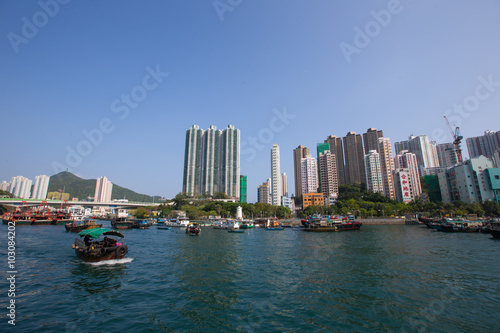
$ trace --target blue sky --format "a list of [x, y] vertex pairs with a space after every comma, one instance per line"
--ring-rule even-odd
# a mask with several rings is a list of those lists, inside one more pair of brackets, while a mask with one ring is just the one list
[[[329, 135], [345, 136], [350, 130], [361, 134], [371, 127], [379, 128], [394, 142], [404, 140], [411, 134], [426, 134], [440, 143], [452, 141], [442, 115], [447, 115], [466, 137], [481, 135], [486, 130], [500, 130], [499, 112], [500, 108], [500, 3], [496, 1], [425, 0], [357, 1], [234, 0], [206, 1], [68, 1], [42, 0], [37, 1], [0, 1], [0, 50], [1, 58], [0, 103], [3, 141], [0, 168], [0, 181], [19, 175], [33, 179], [38, 174], [52, 175], [64, 167], [84, 178], [108, 177], [112, 182], [142, 193], [172, 197], [182, 189], [185, 131], [195, 123], [206, 130], [212, 124], [223, 130], [229, 123], [240, 129], [242, 142], [241, 173], [248, 176], [249, 202], [256, 201], [256, 187], [270, 175], [270, 150], [274, 142], [281, 147], [281, 170], [289, 175], [289, 189], [293, 192], [293, 149], [302, 143], [312, 150]], [[252, 137], [259, 145], [250, 153]]]

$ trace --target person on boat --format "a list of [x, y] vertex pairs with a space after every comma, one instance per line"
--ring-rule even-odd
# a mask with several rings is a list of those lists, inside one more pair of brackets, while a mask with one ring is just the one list
[[88, 235], [87, 234], [84, 238], [84, 242], [86, 246], [90, 246], [90, 236]]

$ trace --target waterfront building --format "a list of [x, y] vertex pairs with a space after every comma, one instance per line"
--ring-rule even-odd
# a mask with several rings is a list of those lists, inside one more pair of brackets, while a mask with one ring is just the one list
[[380, 164], [380, 160], [379, 153], [375, 150], [370, 150], [364, 157], [364, 161], [366, 182], [367, 190], [384, 194], [384, 190], [382, 178], [382, 174]]
[[51, 178], [45, 175], [35, 176], [35, 181], [32, 192], [31, 199], [38, 199], [42, 200], [46, 199], [50, 179]]
[[258, 196], [257, 201], [261, 203], [270, 204], [269, 185], [269, 183], [267, 182], [263, 182], [263, 184], [258, 186], [258, 193], [257, 191]]
[[380, 159], [380, 163], [382, 176], [382, 180], [384, 188], [384, 195], [392, 200], [396, 199], [393, 176], [394, 164], [392, 153], [391, 142], [389, 138], [378, 138], [379, 147], [378, 151]]
[[304, 193], [303, 196], [303, 209], [307, 208], [309, 206], [324, 206], [325, 202], [323, 193]]
[[281, 205], [281, 197], [282, 192], [280, 166], [280, 152], [278, 144], [273, 144], [273, 147], [271, 149], [271, 180], [272, 202], [272, 206], [277, 206]]
[[301, 162], [302, 158], [304, 158], [308, 155], [310, 155], [309, 149], [302, 145], [300, 145], [293, 151], [294, 167], [294, 177], [295, 195], [299, 197], [300, 197], [303, 192], [302, 189], [302, 171]]
[[318, 175], [317, 160], [310, 155], [305, 156], [307, 157], [301, 159], [301, 167], [302, 189], [302, 195], [305, 193], [313, 193], [317, 192], [318, 188]]
[[425, 183], [428, 189], [428, 196], [430, 201], [433, 202], [441, 202], [442, 200], [438, 177], [437, 175], [427, 175], [423, 176], [424, 183]]
[[231, 198], [239, 199], [240, 193], [240, 131], [231, 125], [222, 131], [211, 125], [207, 131], [200, 129], [198, 125], [193, 125], [186, 133], [184, 165], [183, 182], [183, 192], [189, 195], [202, 194], [207, 194], [212, 195], [217, 192], [223, 192]]
[[410, 178], [411, 192], [411, 198], [417, 198], [422, 192], [421, 185], [418, 168], [418, 163], [416, 155], [407, 151], [401, 151], [394, 159], [395, 169], [407, 169]]
[[437, 144], [436, 149], [440, 168], [441, 167], [449, 167], [458, 164], [458, 158], [454, 143], [444, 143], [442, 144]]
[[342, 138], [338, 138], [334, 135], [330, 135], [324, 142], [329, 144], [331, 153], [335, 155], [336, 160], [337, 164], [337, 173], [338, 185], [342, 185], [346, 184], [345, 177], [344, 155], [343, 150]]
[[282, 196], [281, 200], [281, 205], [288, 208], [293, 212], [294, 210], [294, 201], [293, 199], [286, 196]]
[[488, 182], [493, 192], [494, 196], [494, 200], [498, 203], [500, 203], [500, 168], [491, 168], [486, 170], [486, 174], [487, 176]]
[[370, 150], [374, 150], [378, 152], [379, 147], [378, 144], [378, 139], [384, 137], [383, 135], [383, 131], [382, 130], [378, 130], [375, 128], [369, 128], [366, 133], [363, 133], [363, 137], [364, 151], [367, 155]]
[[283, 172], [281, 175], [282, 192], [281, 193], [282, 196], [288, 196], [288, 183], [287, 176], [286, 172]]
[[365, 183], [364, 162], [364, 155], [362, 142], [361, 135], [357, 134], [354, 132], [348, 132], [346, 136], [343, 139], [344, 151], [346, 184], [352, 184], [357, 182], [361, 183]]
[[322, 192], [325, 198], [331, 201], [335, 201], [338, 196], [338, 188], [337, 169], [336, 156], [328, 149], [319, 154], [318, 162], [319, 160], [320, 180]]
[[493, 163], [491, 159], [481, 155], [466, 161], [462, 164], [451, 167], [438, 173], [439, 184], [442, 197], [444, 203], [448, 203], [458, 201], [469, 203], [478, 202], [488, 200], [495, 200], [496, 193], [489, 182], [489, 176], [486, 171], [493, 168]]
[[240, 198], [239, 202], [247, 203], [247, 176], [245, 175], [240, 175]]
[[415, 197], [412, 193], [412, 188], [413, 186], [410, 175], [410, 170], [407, 168], [398, 168], [394, 170], [395, 190], [395, 194], [396, 198], [395, 199], [399, 202], [408, 203], [412, 201]]
[[96, 186], [94, 198], [94, 202], [110, 202], [111, 200], [113, 184], [105, 177], [104, 176], [99, 178], [98, 178], [96, 182]]
[[22, 176], [15, 176], [17, 177], [13, 177], [10, 183], [9, 192], [13, 194], [15, 198], [29, 199], [31, 194], [32, 180], [29, 180], [29, 179]]
[[469, 153], [469, 157], [472, 158], [477, 157], [482, 155], [487, 157], [492, 158], [496, 150], [500, 149], [500, 131], [485, 131], [483, 136], [474, 137], [466, 139], [467, 148]]

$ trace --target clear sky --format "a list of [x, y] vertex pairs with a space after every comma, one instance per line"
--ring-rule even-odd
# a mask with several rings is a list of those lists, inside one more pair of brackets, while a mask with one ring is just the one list
[[0, 182], [20, 174], [31, 179], [40, 174], [52, 175], [66, 168], [85, 179], [106, 176], [110, 181], [141, 193], [171, 197], [182, 190], [185, 132], [194, 123], [205, 129], [212, 125], [223, 130], [230, 123], [242, 131], [241, 173], [248, 176], [249, 202], [256, 202], [256, 187], [270, 176], [270, 148], [277, 142], [281, 149], [281, 170], [289, 175], [289, 189], [294, 193], [292, 151], [301, 143], [316, 153], [316, 145], [330, 135], [345, 136], [350, 130], [361, 134], [371, 127], [379, 128], [394, 142], [404, 140], [411, 134], [425, 134], [440, 143], [452, 141], [442, 115], [460, 127], [464, 137], [479, 136], [486, 130], [500, 130], [500, 2], [492, 0], [474, 1], [455, 0], [347, 1], [252, 0], [92, 1], [1, 1], [0, 6], [0, 101], [2, 146], [0, 160]]

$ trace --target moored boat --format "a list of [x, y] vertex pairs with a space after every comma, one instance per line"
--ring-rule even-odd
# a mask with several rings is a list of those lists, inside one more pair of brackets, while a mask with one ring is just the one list
[[276, 220], [270, 221], [272, 220], [268, 219], [265, 229], [271, 231], [275, 231], [284, 230], [283, 226], [279, 225], [277, 221]]
[[197, 223], [190, 223], [186, 228], [186, 233], [190, 235], [200, 235], [201, 233], [201, 228], [199, 224]]
[[81, 223], [76, 223], [76, 220], [71, 223], [65, 224], [65, 228], [67, 232], [72, 232], [77, 233], [87, 229], [97, 228], [101, 228], [103, 224], [98, 224], [92, 219], [89, 219], [85, 220]]
[[132, 228], [141, 229], [147, 229], [151, 226], [150, 225], [147, 220], [137, 219], [136, 219], [132, 225]]
[[124, 238], [122, 234], [113, 230], [101, 228], [94, 228], [81, 231], [78, 235], [84, 240], [77, 237], [72, 247], [75, 251], [79, 259], [89, 262], [96, 262], [114, 259], [123, 259], [128, 252], [128, 245], [123, 245], [122, 241], [117, 239], [108, 237], [109, 236], [114, 236]]
[[111, 221], [111, 226], [116, 229], [131, 229], [133, 225], [135, 222], [125, 217], [122, 217], [118, 218], [114, 219], [116, 220]]

